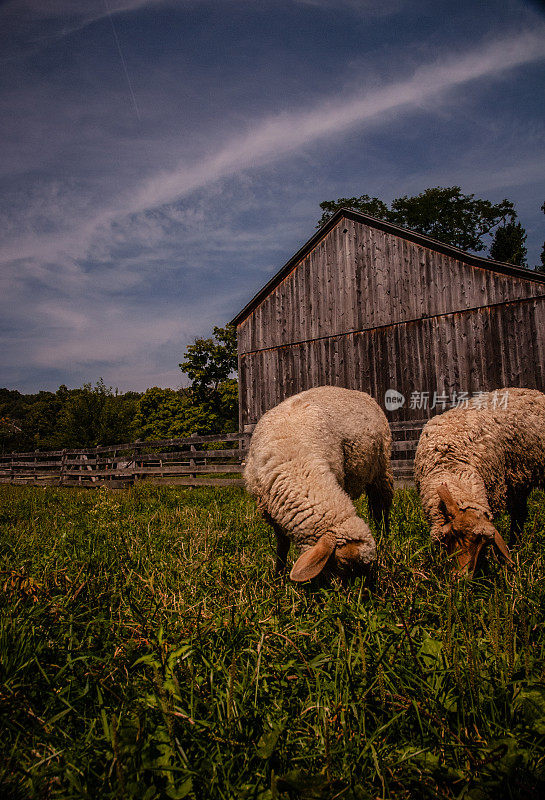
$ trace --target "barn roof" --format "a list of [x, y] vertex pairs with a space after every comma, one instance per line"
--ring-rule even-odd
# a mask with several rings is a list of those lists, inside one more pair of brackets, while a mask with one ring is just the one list
[[258, 292], [249, 302], [234, 318], [230, 324], [238, 326], [276, 287], [296, 265], [300, 261], [335, 227], [341, 218], [350, 219], [398, 236], [407, 240], [452, 257], [467, 264], [534, 282], [545, 283], [545, 273], [541, 273], [474, 255], [454, 246], [446, 244], [426, 235], [399, 226], [364, 213], [341, 207], [289, 260]]

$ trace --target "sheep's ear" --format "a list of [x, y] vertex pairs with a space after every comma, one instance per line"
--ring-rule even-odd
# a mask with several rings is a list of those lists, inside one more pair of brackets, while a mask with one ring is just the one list
[[293, 581], [300, 582], [309, 580], [315, 577], [322, 571], [331, 555], [335, 549], [336, 544], [335, 537], [328, 533], [322, 536], [314, 546], [304, 552], [297, 560], [293, 566], [289, 576]]
[[444, 505], [447, 513], [447, 518], [452, 519], [459, 513], [459, 506], [458, 506], [446, 484], [442, 484], [437, 487], [437, 492], [440, 499]]
[[500, 553], [505, 559], [510, 566], [514, 566], [514, 562], [512, 561], [508, 547], [504, 540], [498, 531], [496, 529], [494, 539], [494, 544], [498, 549]]

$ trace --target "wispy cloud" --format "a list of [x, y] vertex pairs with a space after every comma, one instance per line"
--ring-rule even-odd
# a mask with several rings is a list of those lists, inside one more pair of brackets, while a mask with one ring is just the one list
[[264, 121], [232, 142], [216, 154], [192, 167], [181, 165], [175, 170], [158, 175], [145, 182], [139, 191], [126, 201], [126, 211], [135, 212], [170, 202], [213, 181], [226, 177], [240, 170], [254, 168], [291, 153], [320, 139], [341, 134], [355, 126], [391, 117], [393, 112], [407, 113], [455, 88], [473, 81], [496, 76], [516, 67], [545, 58], [545, 28], [498, 40], [464, 55], [446, 58], [418, 69], [411, 78], [339, 102], [331, 98], [307, 111], [282, 114]]
[[390, 124], [396, 115], [414, 112], [433, 101], [438, 101], [454, 90], [471, 82], [498, 77], [513, 69], [545, 58], [545, 38], [543, 29], [520, 33], [487, 43], [466, 54], [445, 56], [441, 60], [418, 68], [411, 77], [367, 92], [346, 97], [341, 101], [332, 96], [309, 110], [284, 113], [265, 119], [234, 138], [222, 148], [191, 165], [184, 162], [169, 171], [159, 171], [125, 194], [117, 197], [113, 204], [86, 218], [85, 223], [72, 230], [28, 237], [22, 246], [20, 241], [2, 254], [4, 258], [32, 258], [45, 253], [51, 258], [58, 252], [69, 252], [72, 258], [82, 257], [97, 236], [104, 242], [116, 237], [110, 226], [117, 220], [174, 202], [206, 186], [244, 171], [263, 167], [271, 162], [291, 155], [321, 140], [340, 135], [358, 126], [386, 121]]

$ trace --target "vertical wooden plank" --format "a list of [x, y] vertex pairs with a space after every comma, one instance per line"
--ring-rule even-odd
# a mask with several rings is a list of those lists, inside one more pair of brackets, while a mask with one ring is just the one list
[[344, 385], [346, 388], [355, 389], [355, 363], [354, 358], [355, 354], [354, 339], [353, 332], [343, 337], [341, 344], [345, 368]]
[[391, 253], [392, 241], [388, 235], [380, 232], [380, 247], [379, 254], [375, 261], [375, 283], [374, 326], [388, 324], [388, 312], [385, 291], [385, 273], [392, 256]]
[[400, 244], [400, 258], [399, 269], [394, 291], [392, 293], [392, 318], [396, 321], [409, 320], [419, 316], [417, 307], [418, 299], [418, 295], [416, 289], [417, 274], [413, 274], [412, 267], [412, 261], [414, 250], [412, 243], [402, 240]]
[[373, 229], [369, 229], [370, 240], [371, 244], [371, 257], [368, 274], [368, 325], [375, 329], [380, 322], [380, 310], [378, 307], [378, 290], [377, 286], [383, 257], [383, 243], [380, 234], [382, 232]]
[[252, 415], [249, 421], [253, 423], [257, 422], [261, 414], [259, 391], [259, 368], [260, 352], [255, 352], [251, 358], [251, 370], [248, 375], [249, 383], [248, 391], [251, 397], [251, 401]]
[[369, 330], [361, 333], [360, 338], [361, 356], [364, 367], [365, 386], [364, 391], [373, 396], [374, 389], [373, 374], [374, 365], [373, 364], [373, 345], [372, 341], [373, 337], [373, 331]]
[[534, 301], [521, 305], [520, 310], [520, 319], [519, 324], [524, 327], [525, 334], [523, 342], [521, 339], [521, 352], [520, 361], [524, 365], [523, 378], [523, 384], [532, 388], [539, 388], [542, 386], [541, 373], [544, 363], [540, 358], [539, 345], [540, 332], [539, 327], [536, 323], [536, 315], [537, 303]]
[[311, 339], [317, 336], [317, 324], [316, 301], [316, 295], [319, 291], [319, 287], [313, 285], [310, 258], [306, 258], [305, 261], [305, 289], [304, 296], [308, 311], [308, 321], [307, 326], [308, 334], [307, 338]]
[[317, 380], [315, 383], [316, 365], [315, 342], [316, 341], [312, 340], [306, 344], [307, 350], [307, 356], [308, 362], [306, 379], [305, 388], [309, 388], [314, 385], [318, 385]]
[[305, 299], [305, 285], [304, 262], [304, 258], [298, 265], [296, 277], [297, 285], [297, 301], [298, 305], [297, 312], [297, 335], [296, 339], [299, 341], [304, 340], [308, 338], [308, 306]]
[[364, 226], [358, 225], [355, 228], [355, 235], [356, 239], [355, 248], [355, 260], [354, 264], [355, 288], [354, 330], [359, 330], [364, 327], [366, 295], [365, 274], [367, 269], [366, 264], [367, 255]]
[[329, 355], [327, 343], [327, 340], [323, 339], [318, 339], [317, 345], [319, 352], [318, 365], [319, 373], [318, 375], [319, 385], [327, 385], [329, 381], [328, 369]]
[[253, 349], [261, 349], [263, 346], [263, 333], [262, 314], [262, 310], [261, 306], [258, 306], [253, 313], [254, 323], [254, 345]]
[[327, 306], [328, 294], [325, 253], [325, 243], [322, 241], [319, 246], [315, 249], [312, 260], [313, 268], [313, 292], [316, 302], [315, 306], [316, 320], [316, 338], [320, 337], [325, 334], [326, 326]]
[[336, 240], [338, 237], [338, 226], [325, 238], [326, 254], [327, 294], [327, 316], [325, 322], [326, 326], [325, 335], [331, 335], [338, 332], [338, 301], [334, 271], [335, 273], [334, 263], [338, 246]]
[[301, 323], [300, 314], [301, 316], [299, 286], [298, 273], [297, 269], [293, 274], [293, 279], [290, 284], [290, 288], [293, 300], [292, 313], [292, 323], [293, 321], [290, 342], [294, 342], [299, 340], [302, 338], [301, 327]]
[[262, 413], [265, 413], [270, 407], [271, 383], [268, 366], [269, 368], [268, 350], [261, 351], [261, 366], [260, 379], [261, 401], [261, 405]]
[[532, 323], [529, 329], [529, 333], [536, 345], [536, 362], [537, 368], [535, 378], [536, 382], [535, 387], [541, 391], [545, 391], [545, 299], [541, 298], [533, 302], [531, 316]]
[[343, 330], [346, 332], [353, 332], [356, 328], [357, 303], [356, 296], [356, 238], [355, 223], [348, 219], [346, 222], [347, 233], [345, 235], [345, 253], [343, 269], [344, 273], [344, 278], [343, 282], [345, 295], [344, 302], [345, 314], [344, 312]]
[[303, 391], [307, 388], [308, 376], [307, 378], [308, 366], [308, 343], [301, 343], [297, 345], [297, 351], [298, 371], [296, 384], [298, 392]]
[[241, 354], [241, 371], [239, 372], [240, 390], [242, 401], [242, 409], [240, 410], [242, 430], [243, 428], [252, 421], [252, 411], [248, 388], [249, 384], [249, 374], [251, 367], [252, 355]]

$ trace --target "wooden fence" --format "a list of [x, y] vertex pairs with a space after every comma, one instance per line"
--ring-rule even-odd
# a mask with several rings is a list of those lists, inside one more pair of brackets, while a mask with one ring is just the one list
[[[67, 486], [125, 488], [141, 480], [157, 484], [182, 485], [243, 486], [242, 474], [251, 432], [246, 429], [244, 433], [233, 433], [130, 443], [82, 449], [69, 449], [54, 451], [38, 451], [0, 455], [0, 483]], [[414, 453], [424, 421], [406, 423], [392, 423], [393, 444], [392, 451], [392, 463], [396, 482], [409, 485], [412, 481]]]
[[422, 429], [428, 420], [426, 419], [419, 420], [404, 422], [391, 422], [390, 426], [392, 433], [392, 468], [395, 480], [398, 485], [413, 485], [414, 458], [419, 439]]

